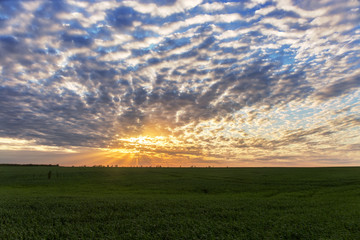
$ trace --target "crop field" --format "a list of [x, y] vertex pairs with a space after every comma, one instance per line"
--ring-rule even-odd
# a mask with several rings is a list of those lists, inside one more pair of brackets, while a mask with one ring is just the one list
[[337, 239], [360, 239], [360, 168], [197, 168], [92, 168], [44, 166], [0, 166], [0, 239]]

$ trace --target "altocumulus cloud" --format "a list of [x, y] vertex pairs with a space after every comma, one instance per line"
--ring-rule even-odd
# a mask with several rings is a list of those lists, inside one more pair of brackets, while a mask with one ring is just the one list
[[169, 159], [177, 164], [182, 162], [203, 164], [246, 165], [257, 164], [314, 165], [359, 164], [360, 122], [359, 110], [360, 82], [360, 1], [293, 1], [289, 0], [267, 1], [188, 1], [184, 0], [94, 1], [63, 0], [59, 1], [0, 1], [0, 138], [19, 139], [43, 146], [71, 149], [81, 147], [91, 149], [121, 149], [130, 151], [135, 140], [143, 137], [141, 151], [148, 154]]

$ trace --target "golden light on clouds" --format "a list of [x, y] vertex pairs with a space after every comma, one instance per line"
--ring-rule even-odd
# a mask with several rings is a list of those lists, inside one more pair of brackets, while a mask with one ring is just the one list
[[360, 84], [359, 13], [360, 5], [358, 1], [260, 1], [254, 0], [225, 3], [221, 1], [162, 1], [64, 0], [60, 1], [5, 1], [0, 10], [0, 162], [49, 162], [67, 165], [172, 166], [301, 166], [360, 165]]
[[55, 146], [50, 146], [38, 144], [35, 140], [30, 140], [11, 138], [2, 138], [4, 137], [0, 138], [0, 150], [9, 151], [31, 151], [52, 152], [57, 152], [74, 153], [77, 151], [76, 150], [68, 148]]

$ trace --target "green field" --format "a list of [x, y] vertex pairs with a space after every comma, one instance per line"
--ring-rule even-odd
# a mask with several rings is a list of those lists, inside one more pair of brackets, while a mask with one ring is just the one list
[[[0, 166], [0, 239], [337, 239], [360, 239], [360, 168], [74, 168], [39, 166]], [[48, 180], [49, 170], [52, 176]]]

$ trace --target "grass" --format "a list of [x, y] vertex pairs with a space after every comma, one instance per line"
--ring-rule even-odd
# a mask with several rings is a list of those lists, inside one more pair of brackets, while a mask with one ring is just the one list
[[[0, 239], [360, 239], [360, 168], [130, 168], [75, 168], [36, 166], [0, 166]], [[47, 175], [51, 170], [51, 178]]]

